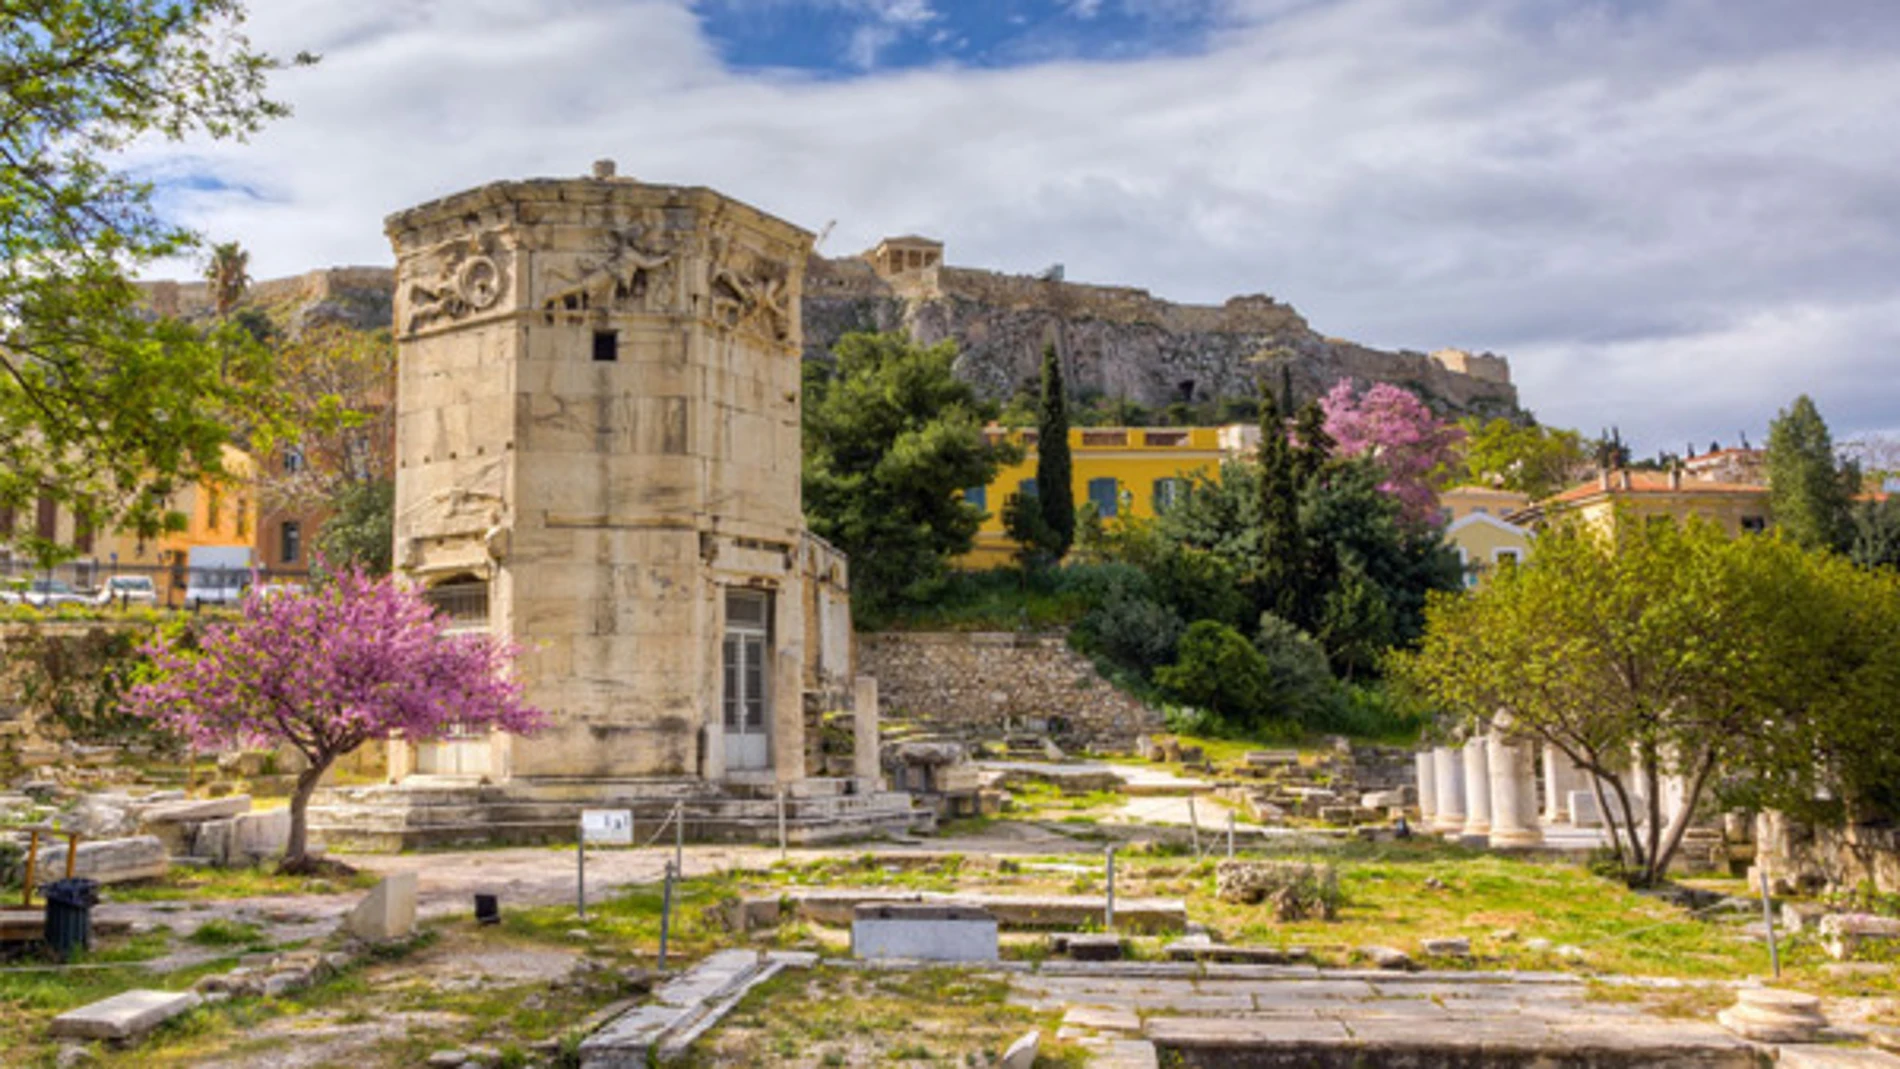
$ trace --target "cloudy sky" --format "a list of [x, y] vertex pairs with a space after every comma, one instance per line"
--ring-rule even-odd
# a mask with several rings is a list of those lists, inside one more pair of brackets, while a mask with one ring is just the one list
[[903, 231], [941, 236], [953, 263], [1027, 273], [1062, 261], [1071, 280], [1131, 284], [1186, 302], [1264, 291], [1296, 305], [1320, 331], [1387, 347], [1489, 349], [1509, 356], [1525, 403], [1547, 422], [1594, 431], [1614, 423], [1645, 452], [1762, 435], [1768, 420], [1798, 392], [1814, 394], [1839, 437], [1900, 427], [1900, 8], [1893, 0], [252, 0], [252, 39], [274, 52], [320, 51], [320, 66], [283, 73], [274, 85], [297, 114], [245, 145], [189, 145], [141, 155], [175, 213], [218, 239], [244, 242], [258, 278], [389, 258], [380, 219], [413, 203], [497, 178], [581, 174], [600, 156], [640, 179], [713, 186], [816, 231], [835, 221], [822, 251], [839, 256]]

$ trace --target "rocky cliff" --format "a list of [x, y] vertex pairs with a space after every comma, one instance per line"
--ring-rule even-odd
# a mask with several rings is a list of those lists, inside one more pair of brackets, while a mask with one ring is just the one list
[[[1278, 383], [1285, 366], [1300, 397], [1317, 396], [1343, 377], [1396, 383], [1414, 391], [1446, 415], [1516, 413], [1518, 400], [1504, 358], [1447, 349], [1432, 353], [1379, 350], [1318, 334], [1293, 308], [1263, 295], [1236, 297], [1219, 306], [1178, 305], [1133, 288], [1080, 284], [938, 265], [893, 271], [889, 259], [813, 257], [809, 265], [802, 312], [807, 359], [821, 359], [840, 336], [851, 331], [907, 331], [925, 345], [952, 338], [959, 346], [958, 374], [989, 398], [1007, 398], [1038, 379], [1042, 348], [1053, 341], [1064, 355], [1075, 396], [1125, 398], [1150, 406], [1256, 396], [1259, 381]], [[332, 321], [363, 330], [390, 325], [394, 272], [379, 267], [345, 267], [255, 283], [245, 303], [270, 309], [292, 333]], [[161, 313], [196, 318], [209, 313], [211, 298], [204, 283], [157, 282], [146, 285], [149, 302]]]
[[806, 358], [819, 358], [847, 331], [906, 331], [925, 344], [953, 338], [959, 345], [958, 373], [988, 398], [1005, 398], [1036, 381], [1045, 344], [1057, 344], [1077, 396], [1124, 397], [1150, 406], [1256, 396], [1259, 381], [1278, 383], [1285, 367], [1300, 398], [1317, 396], [1343, 377], [1394, 383], [1415, 391], [1443, 414], [1511, 414], [1518, 409], [1505, 358], [1450, 349], [1432, 353], [1379, 350], [1319, 334], [1292, 308], [1263, 295], [1236, 297], [1219, 306], [1182, 305], [1155, 298], [1145, 290], [1084, 284], [937, 265], [893, 271], [881, 257], [828, 259], [814, 257], [808, 268], [803, 310]]

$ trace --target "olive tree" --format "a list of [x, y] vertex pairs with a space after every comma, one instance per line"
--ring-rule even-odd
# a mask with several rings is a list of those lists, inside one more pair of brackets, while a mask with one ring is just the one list
[[[1543, 535], [1530, 564], [1504, 571], [1475, 593], [1434, 596], [1421, 648], [1394, 658], [1392, 668], [1453, 714], [1480, 725], [1503, 713], [1515, 730], [1550, 744], [1589, 774], [1618, 853], [1633, 883], [1653, 884], [1665, 873], [1696, 806], [1718, 769], [1759, 779], [1764, 803], [1791, 804], [1830, 791], [1873, 797], [1893, 773], [1893, 728], [1882, 719], [1900, 692], [1900, 623], [1892, 579], [1774, 537], [1729, 538], [1712, 524], [1624, 518], [1607, 530], [1566, 526]], [[1662, 813], [1662, 780], [1674, 776], [1685, 785], [1684, 804], [1673, 816]]]

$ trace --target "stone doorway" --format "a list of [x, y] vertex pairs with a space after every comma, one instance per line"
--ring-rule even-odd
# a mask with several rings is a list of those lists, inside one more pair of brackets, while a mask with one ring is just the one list
[[771, 594], [762, 591], [730, 590], [726, 597], [726, 626], [723, 644], [722, 705], [725, 736], [725, 761], [727, 773], [756, 773], [772, 769], [770, 726], [771, 714], [770, 642]]

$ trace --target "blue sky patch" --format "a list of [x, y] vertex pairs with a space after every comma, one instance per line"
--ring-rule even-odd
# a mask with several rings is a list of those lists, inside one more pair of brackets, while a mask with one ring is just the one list
[[1064, 59], [1119, 60], [1192, 53], [1202, 48], [1217, 21], [1216, 0], [699, 0], [694, 9], [726, 64], [739, 71], [796, 70], [825, 77], [846, 78], [871, 72], [923, 67], [1004, 68]]

